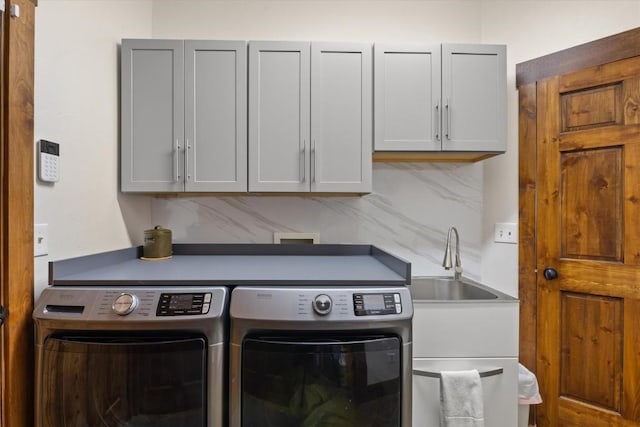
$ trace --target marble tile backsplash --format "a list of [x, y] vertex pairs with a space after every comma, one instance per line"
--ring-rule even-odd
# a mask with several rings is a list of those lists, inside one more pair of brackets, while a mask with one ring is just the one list
[[481, 163], [471, 164], [445, 163], [375, 163], [373, 174], [373, 193], [359, 197], [297, 197], [279, 196], [203, 197], [153, 198], [151, 208], [152, 223], [172, 229], [174, 243], [272, 243], [274, 232], [316, 232], [320, 234], [320, 243], [362, 243], [375, 245], [411, 262], [413, 275], [448, 275], [441, 266], [448, 228], [454, 224], [460, 233], [462, 262], [465, 274], [476, 279], [480, 273], [483, 200], [483, 176]]

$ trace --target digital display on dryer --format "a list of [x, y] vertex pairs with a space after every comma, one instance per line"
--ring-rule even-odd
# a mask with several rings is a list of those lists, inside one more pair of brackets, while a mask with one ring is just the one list
[[400, 295], [399, 293], [355, 293], [353, 296], [354, 312], [356, 316], [379, 315], [399, 314], [402, 313], [402, 307]]
[[162, 293], [158, 305], [156, 313], [157, 316], [169, 316], [192, 315], [206, 314], [209, 310], [211, 302], [211, 293]]
[[363, 294], [363, 306], [364, 310], [384, 310], [385, 308], [384, 296], [380, 294]]

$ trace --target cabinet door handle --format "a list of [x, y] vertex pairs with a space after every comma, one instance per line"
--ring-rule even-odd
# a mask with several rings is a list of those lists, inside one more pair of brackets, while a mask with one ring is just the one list
[[449, 104], [449, 100], [447, 99], [445, 106], [446, 112], [446, 131], [445, 135], [448, 140], [451, 140], [451, 134], [450, 130], [451, 126], [451, 109]]
[[316, 146], [316, 142], [314, 138], [312, 141], [311, 153], [312, 159], [311, 158], [312, 168], [312, 174], [311, 179], [312, 183], [316, 183], [317, 165], [317, 159]]
[[303, 145], [300, 152], [300, 153], [301, 158], [299, 170], [300, 168], [300, 183], [304, 183], [306, 179], [306, 140], [303, 140]]
[[436, 141], [440, 141], [440, 117], [439, 104], [435, 104], [435, 117], [434, 121], [435, 129], [435, 139]]
[[[185, 166], [185, 172], [186, 180], [189, 181], [191, 177], [190, 173], [189, 172], [189, 160], [190, 162], [189, 154], [191, 149], [191, 145], [189, 140], [187, 139], [185, 142], [185, 147], [186, 145], [185, 152], [185, 158], [184, 162]], [[194, 162], [194, 167], [195, 165], [195, 160]]]
[[176, 140], [176, 145], [175, 147], [173, 157], [174, 155], [174, 180], [175, 182], [179, 182], [180, 180], [179, 165], [180, 152], [181, 148], [179, 141], [180, 140]]
[[[413, 374], [415, 375], [428, 377], [441, 379], [441, 372], [436, 372], [417, 369], [413, 369]], [[503, 368], [496, 368], [490, 370], [479, 372], [479, 376], [482, 378], [494, 376], [498, 375], [503, 374]]]

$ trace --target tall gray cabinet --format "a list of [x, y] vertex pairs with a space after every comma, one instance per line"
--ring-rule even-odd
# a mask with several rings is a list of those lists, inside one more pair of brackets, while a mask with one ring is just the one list
[[372, 70], [371, 44], [353, 43], [260, 42], [249, 43], [249, 191], [264, 192], [347, 192], [362, 193], [371, 191], [372, 173], [371, 159], [372, 147]]
[[198, 41], [126, 39], [122, 41], [121, 187], [122, 191], [159, 192], [204, 191], [236, 191], [243, 192], [247, 190], [246, 84], [246, 41]]
[[502, 45], [449, 44], [416, 46], [375, 44], [375, 151], [439, 151], [462, 152], [503, 152], [506, 148], [506, 47]]

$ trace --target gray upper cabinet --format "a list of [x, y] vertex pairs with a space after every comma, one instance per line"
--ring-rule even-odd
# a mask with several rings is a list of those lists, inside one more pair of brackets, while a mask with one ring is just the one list
[[246, 157], [247, 153], [246, 120], [246, 42], [240, 41], [122, 40], [122, 120], [121, 191], [159, 192], [202, 191], [210, 192], [247, 191]]
[[310, 44], [305, 42], [268, 42], [250, 42], [249, 47], [249, 191], [260, 192], [300, 192], [309, 191], [310, 127]]
[[375, 149], [389, 151], [426, 151], [441, 150], [440, 117], [441, 102], [440, 45], [407, 46], [375, 44], [375, 107]]
[[444, 137], [442, 147], [443, 151], [505, 151], [506, 147], [506, 47], [502, 45], [458, 45], [444, 44], [442, 48], [442, 97], [444, 106], [442, 118]]
[[375, 151], [450, 152], [476, 152], [495, 153], [504, 152], [506, 148], [506, 47], [502, 45], [464, 45], [448, 44], [433, 46], [404, 46], [376, 44], [375, 49]]
[[183, 181], [184, 165], [180, 161], [180, 149], [184, 136], [184, 94], [183, 75], [184, 47], [182, 41], [166, 40], [122, 40], [121, 81], [121, 120], [122, 124], [121, 141], [121, 191], [181, 191], [184, 187]]
[[358, 43], [347, 44], [333, 43], [312, 43], [311, 68], [311, 192], [371, 192], [372, 188], [372, 68], [371, 45]]
[[367, 44], [286, 42], [251, 42], [249, 46], [249, 191], [262, 192], [344, 192], [363, 193], [371, 191], [372, 111], [372, 78], [371, 47]]

